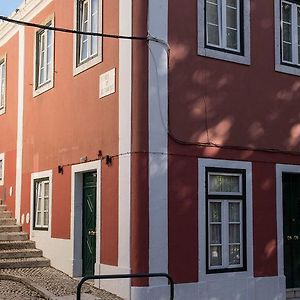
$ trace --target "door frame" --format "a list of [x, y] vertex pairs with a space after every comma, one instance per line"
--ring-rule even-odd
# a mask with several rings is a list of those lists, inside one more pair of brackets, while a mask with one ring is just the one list
[[284, 272], [284, 249], [283, 226], [283, 196], [282, 194], [283, 190], [282, 173], [291, 173], [300, 174], [300, 165], [277, 164], [276, 165], [276, 205], [277, 227], [277, 258], [278, 272], [278, 276], [283, 277], [284, 286], [284, 290], [286, 290], [286, 284]]
[[82, 277], [82, 262], [83, 264], [82, 255], [82, 205], [83, 181], [83, 173], [87, 172], [96, 171], [97, 175], [96, 200], [96, 253], [95, 274], [99, 274], [100, 270], [100, 243], [101, 221], [100, 219], [101, 215], [101, 160], [96, 160], [98, 161], [89, 162], [76, 165], [73, 165], [71, 171], [71, 227], [72, 259], [72, 272], [74, 277]]

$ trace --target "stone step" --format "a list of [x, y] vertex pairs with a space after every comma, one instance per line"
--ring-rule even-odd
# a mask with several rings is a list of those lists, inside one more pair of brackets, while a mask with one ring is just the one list
[[7, 232], [20, 232], [22, 229], [23, 228], [19, 225], [0, 225], [0, 233]]
[[17, 249], [31, 249], [35, 248], [35, 242], [28, 240], [24, 241], [0, 241], [0, 251], [4, 250]]
[[0, 234], [0, 241], [23, 241], [28, 240], [28, 234], [24, 232], [3, 232], [1, 233]]
[[42, 267], [46, 267], [50, 266], [50, 260], [43, 257], [36, 257], [34, 258], [26, 258], [6, 259], [0, 259], [0, 269], [4, 269], [7, 268], [11, 269], [18, 268], [29, 268]]
[[16, 223], [16, 219], [12, 218], [0, 218], [0, 225], [15, 225]]
[[0, 211], [0, 218], [11, 218], [12, 217], [12, 213], [9, 211]]
[[7, 210], [7, 206], [5, 205], [0, 205], [0, 211], [6, 211]]
[[38, 249], [33, 248], [31, 249], [18, 249], [4, 250], [0, 251], [0, 259], [8, 259], [21, 258], [25, 258], [42, 257], [42, 251]]

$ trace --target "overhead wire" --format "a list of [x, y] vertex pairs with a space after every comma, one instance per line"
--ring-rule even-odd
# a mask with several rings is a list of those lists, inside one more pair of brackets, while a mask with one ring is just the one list
[[[111, 34], [95, 32], [89, 32], [77, 30], [46, 25], [14, 19], [0, 15], [0, 20], [6, 22], [24, 26], [37, 28], [47, 30], [72, 34], [84, 35], [91, 36], [96, 36], [106, 38], [118, 39], [133, 40], [145, 41], [147, 42], [151, 41], [162, 45], [167, 55], [167, 63], [168, 73], [170, 73], [170, 48], [169, 44], [165, 41], [161, 39], [154, 37], [149, 34], [146, 36], [131, 36]], [[204, 98], [205, 110], [205, 127], [207, 138], [207, 142], [184, 141], [176, 137], [172, 130], [172, 127], [170, 123], [170, 94], [168, 91], [168, 125], [166, 129], [169, 136], [173, 141], [179, 144], [184, 145], [206, 147], [211, 147], [223, 149], [236, 150], [254, 151], [265, 152], [280, 153], [299, 156], [300, 152], [296, 151], [276, 149], [259, 147], [241, 146], [233, 145], [221, 145], [210, 141], [209, 135], [207, 109], [207, 104]], [[170, 86], [169, 81], [168, 85]]]

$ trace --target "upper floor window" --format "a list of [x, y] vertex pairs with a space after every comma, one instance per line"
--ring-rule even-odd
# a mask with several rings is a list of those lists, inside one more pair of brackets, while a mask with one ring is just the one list
[[201, 55], [246, 64], [250, 64], [250, 54], [249, 50], [250, 40], [250, 0], [198, 0], [198, 6], [199, 10], [198, 17], [198, 53]]
[[[35, 91], [37, 95], [53, 87], [53, 74], [54, 54], [53, 56], [54, 48], [54, 32], [50, 30], [43, 29], [36, 32], [36, 41], [35, 64]], [[52, 20], [45, 24], [47, 26], [53, 26], [53, 22]]]
[[[75, 46], [76, 44], [75, 53], [75, 68], [74, 73], [76, 74], [88, 68], [93, 66], [101, 61], [101, 47], [102, 41], [101, 37], [89, 35], [81, 34], [76, 36]], [[76, 0], [76, 30], [83, 32], [92, 32], [97, 33], [101, 32], [102, 2], [101, 0]]]
[[1, 62], [0, 60], [0, 114], [1, 114], [5, 113], [5, 109], [6, 87], [6, 62], [4, 58]]
[[287, 1], [282, 1], [281, 6], [281, 38], [282, 38], [281, 42], [282, 62], [285, 63], [297, 65], [300, 65], [300, 6], [295, 3], [285, 2]]
[[300, 75], [300, 10], [300, 6], [299, 2], [293, 1], [279, 0], [275, 0], [275, 70], [289, 74]]
[[229, 51], [237, 52], [237, 53], [241, 52], [241, 7], [241, 0], [228, 0], [224, 1], [220, 0], [206, 0], [205, 18], [206, 20], [206, 45], [211, 47], [215, 47], [223, 49]]

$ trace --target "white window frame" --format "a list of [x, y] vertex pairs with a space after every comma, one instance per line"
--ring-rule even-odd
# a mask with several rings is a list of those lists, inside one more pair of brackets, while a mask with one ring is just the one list
[[[219, 45], [211, 44], [208, 41], [208, 33], [207, 26], [205, 26], [206, 28], [206, 42], [208, 46], [210, 46], [230, 51], [239, 53], [241, 50], [240, 29], [241, 31], [240, 25], [241, 25], [239, 20], [237, 23], [237, 49], [227, 47], [226, 42], [227, 17], [226, 10], [227, 8], [226, 1], [222, 0], [217, 0], [218, 10], [218, 15], [219, 39], [220, 43]], [[240, 16], [240, 2], [241, 1], [237, 0], [237, 16], [240, 21], [241, 14]]]
[[[298, 76], [300, 76], [300, 63], [298, 63], [298, 43], [300, 44], [300, 41], [298, 42], [297, 25], [295, 23], [297, 16], [297, 7], [299, 7], [300, 9], [300, 5], [295, 3], [291, 1], [283, 0], [274, 0], [274, 14], [275, 18], [274, 22], [275, 30], [275, 69], [276, 71]], [[293, 55], [292, 62], [286, 61], [283, 60], [283, 41], [281, 33], [282, 29], [282, 3], [286, 3], [292, 5], [292, 43]]]
[[0, 161], [2, 161], [2, 171], [0, 175], [0, 186], [3, 186], [4, 184], [5, 164], [5, 155], [4, 153], [0, 153]]
[[[80, 59], [81, 51], [81, 45], [82, 47], [81, 41], [82, 35], [74, 35], [73, 42], [73, 77], [88, 69], [102, 62], [102, 45], [103, 41], [102, 37], [97, 37], [97, 52], [91, 53], [91, 51], [86, 58], [82, 60]], [[82, 24], [80, 24], [79, 16], [80, 16], [79, 10], [80, 8], [79, 2], [88, 2], [88, 15], [89, 19], [88, 26], [88, 32], [92, 31], [91, 16], [92, 15], [91, 8], [91, 0], [74, 0], [74, 30], [82, 31]], [[103, 11], [102, 4], [102, 0], [98, 0], [98, 32], [101, 33], [102, 31], [102, 17]], [[87, 36], [87, 44], [88, 52], [91, 47], [92, 41], [92, 36]]]
[[[6, 91], [7, 85], [6, 87], [7, 75], [7, 69], [6, 54], [4, 57], [0, 58], [0, 115], [4, 114], [6, 111]], [[3, 71], [4, 73], [4, 78], [3, 75]]]
[[[48, 230], [49, 222], [49, 196], [50, 190], [49, 190], [48, 191], [48, 195], [46, 197], [45, 192], [45, 185], [48, 184], [48, 190], [49, 188], [50, 186], [50, 182], [48, 177], [44, 178], [34, 180], [34, 194], [35, 192], [34, 199], [35, 199], [34, 206], [35, 215], [34, 216], [34, 227], [36, 230], [39, 229]], [[44, 217], [44, 213], [48, 213], [48, 221], [46, 224]], [[48, 209], [45, 208], [45, 199], [48, 198]], [[41, 216], [40, 220], [40, 224], [37, 223], [38, 216], [39, 212]], [[39, 198], [41, 199], [40, 202], [40, 210], [38, 210], [38, 206]], [[41, 197], [39, 197], [39, 194], [41, 190]]]
[[[55, 33], [53, 30], [51, 33], [51, 41], [48, 46], [48, 36], [49, 30], [40, 29], [35, 32], [34, 47], [35, 51], [34, 60], [34, 74], [33, 83], [34, 81], [33, 96], [35, 97], [49, 90], [54, 87], [54, 73], [55, 39]], [[41, 24], [45, 25], [49, 25], [54, 28], [54, 17], [53, 15], [47, 19]], [[44, 65], [45, 78], [42, 83], [40, 76], [41, 76], [41, 61], [43, 61]], [[41, 48], [39, 44], [41, 35], [45, 43], [44, 45], [45, 49], [44, 50], [44, 55], [41, 51]], [[52, 55], [50, 61], [47, 61], [49, 46], [51, 49]], [[50, 73], [49, 78], [47, 78], [47, 65], [50, 69]]]
[[[48, 170], [44, 171], [38, 172], [31, 174], [31, 197], [30, 195], [31, 203], [30, 210], [31, 220], [30, 224], [31, 230], [31, 238], [37, 239], [45, 237], [51, 237], [52, 212], [52, 185], [53, 179], [52, 170]], [[49, 220], [47, 228], [40, 228], [35, 226], [35, 214], [34, 216], [35, 209], [34, 204], [35, 206], [35, 182], [39, 180], [46, 179], [46, 177], [49, 181]]]
[[[208, 243], [207, 247], [208, 255], [208, 264], [209, 270], [232, 269], [239, 268], [243, 268], [243, 260], [244, 256], [243, 249], [244, 251], [243, 238], [243, 200], [224, 199], [220, 200], [212, 199], [208, 199], [207, 204], [208, 202], [208, 220], [207, 224], [208, 230]], [[232, 224], [234, 222], [229, 222], [228, 208], [230, 203], [240, 203], [240, 222], [238, 222], [240, 226], [240, 242], [235, 244], [240, 244], [240, 264], [230, 264], [229, 259], [229, 248], [230, 244], [229, 239], [229, 224]], [[210, 212], [210, 203], [221, 203], [221, 223], [220, 221], [221, 229], [221, 244], [219, 245], [211, 243], [210, 238], [210, 225], [214, 223], [209, 220]], [[211, 266], [210, 257], [210, 246], [221, 246], [222, 252], [221, 250], [222, 256], [222, 264], [217, 266]]]
[[[240, 40], [238, 50], [234, 50], [230, 48], [225, 47], [222, 41], [219, 47], [215, 45], [210, 45], [206, 46], [206, 31], [205, 4], [205, 0], [198, 0], [198, 55], [209, 57], [232, 62], [248, 65], [250, 65], [251, 61], [250, 52], [250, 0], [243, 0], [243, 11], [238, 13], [242, 14], [243, 23], [239, 25], [239, 32], [243, 29], [243, 40]], [[223, 16], [222, 19], [221, 25], [219, 30], [221, 31], [219, 35], [223, 41], [225, 37], [226, 23], [226, 17]], [[222, 7], [226, 6], [225, 1], [221, 0], [217, 0], [222, 3]], [[224, 8], [220, 10], [226, 15]], [[240, 53], [241, 49], [243, 44], [243, 53]], [[238, 38], [240, 38], [240, 34], [238, 34]], [[213, 48], [207, 47], [212, 46]]]
[[[232, 173], [214, 172], [209, 172], [208, 176], [208, 194], [211, 195], [242, 195], [242, 174], [236, 173]], [[238, 177], [239, 179], [239, 192], [218, 192], [212, 191], [209, 189], [210, 187], [210, 175], [230, 176]]]
[[[253, 217], [252, 194], [252, 166], [251, 162], [236, 161], [230, 160], [206, 159], [198, 158], [198, 183], [199, 187], [198, 198], [198, 229], [199, 261], [198, 275], [202, 283], [208, 284], [222, 284], [226, 280], [232, 282], [233, 285], [236, 284], [236, 280], [242, 280], [246, 285], [250, 278], [253, 278]], [[223, 273], [224, 272], [208, 273], [207, 270], [207, 236], [206, 225], [207, 221], [206, 206], [206, 168], [240, 169], [245, 170], [245, 177], [246, 199], [244, 203], [246, 206], [246, 233], [244, 237], [246, 241], [246, 256], [245, 258], [247, 266], [246, 270], [235, 272], [234, 270]]]

